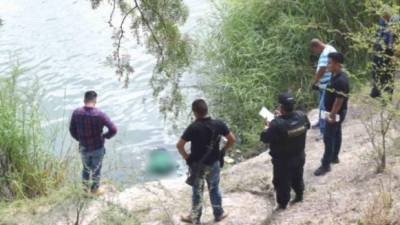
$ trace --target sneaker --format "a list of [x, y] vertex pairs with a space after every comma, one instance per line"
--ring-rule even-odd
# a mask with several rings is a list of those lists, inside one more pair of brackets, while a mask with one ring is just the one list
[[331, 163], [334, 164], [339, 164], [340, 162], [339, 158], [336, 158], [332, 160]]
[[315, 176], [322, 176], [329, 172], [331, 170], [330, 166], [328, 167], [320, 166], [314, 173]]
[[222, 214], [222, 215], [216, 218], [215, 217], [215, 222], [219, 222], [223, 220], [229, 216], [229, 214], [225, 212]]

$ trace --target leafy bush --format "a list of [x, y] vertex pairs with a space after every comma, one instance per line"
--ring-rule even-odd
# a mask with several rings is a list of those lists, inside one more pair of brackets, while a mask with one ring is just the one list
[[[398, 137], [392, 133], [395, 132], [395, 124], [398, 120], [400, 116], [400, 112], [399, 108], [400, 104], [400, 93], [395, 93], [392, 97], [385, 93], [381, 98], [373, 98], [369, 97], [369, 92], [370, 88], [365, 88], [355, 97], [354, 101], [358, 104], [358, 112], [357, 117], [363, 125], [368, 136], [368, 141], [371, 143], [372, 151], [369, 157], [375, 162], [377, 174], [385, 171], [386, 167], [386, 160], [392, 156], [389, 150], [393, 147], [394, 141], [393, 139]], [[399, 83], [395, 82], [396, 89], [400, 87]]]
[[309, 46], [311, 38], [319, 38], [331, 44], [346, 54], [348, 69], [358, 76], [352, 76], [352, 85], [359, 81], [364, 81], [369, 76], [365, 66], [369, 58], [366, 50], [355, 50], [351, 48], [352, 43], [348, 35], [361, 29], [370, 26], [377, 21], [368, 11], [367, 1], [317, 0], [304, 1], [290, 0], [257, 0], [243, 1], [238, 0], [223, 2], [217, 5], [218, 9], [213, 20], [209, 25], [210, 33], [203, 37], [199, 49], [200, 55], [204, 63], [199, 72], [207, 75], [204, 87], [205, 92], [212, 101], [212, 108], [217, 115], [224, 118], [240, 136], [244, 144], [253, 144], [258, 142], [258, 134], [262, 124], [257, 114], [263, 104], [273, 110], [276, 105], [276, 96], [282, 91], [290, 91], [297, 96], [299, 108], [305, 110], [317, 106], [316, 93], [310, 92], [310, 80], [314, 76], [317, 57], [311, 55]]

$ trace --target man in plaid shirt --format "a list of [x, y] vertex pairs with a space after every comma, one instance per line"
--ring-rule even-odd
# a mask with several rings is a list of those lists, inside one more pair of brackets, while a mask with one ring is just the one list
[[[85, 189], [96, 194], [100, 194], [99, 188], [102, 163], [105, 152], [104, 144], [106, 139], [112, 138], [117, 132], [117, 128], [111, 121], [108, 116], [95, 107], [97, 100], [97, 93], [93, 91], [89, 91], [85, 93], [84, 102], [84, 106], [77, 109], [73, 112], [69, 129], [72, 137], [79, 142], [79, 148], [83, 164], [82, 177]], [[108, 131], [103, 134], [103, 127], [107, 127]], [[92, 175], [92, 183], [90, 186], [90, 175]]]

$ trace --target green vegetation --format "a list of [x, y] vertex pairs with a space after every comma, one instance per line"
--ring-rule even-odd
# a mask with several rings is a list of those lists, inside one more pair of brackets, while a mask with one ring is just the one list
[[65, 178], [63, 162], [55, 159], [45, 147], [42, 133], [41, 120], [41, 115], [39, 111], [39, 99], [37, 85], [31, 84], [24, 86], [17, 85], [17, 80], [19, 76], [23, 71], [18, 66], [14, 66], [10, 76], [3, 76], [0, 81], [0, 182], [0, 200], [12, 200], [24, 198], [32, 198], [46, 194], [51, 190], [59, 186]]
[[102, 216], [98, 219], [90, 224], [95, 225], [107, 225], [111, 224], [120, 225], [139, 225], [141, 224], [135, 216], [130, 212], [115, 205], [112, 205], [102, 212]]
[[71, 224], [78, 225], [83, 223], [91, 218], [91, 214], [90, 210], [93, 210], [93, 206], [97, 204], [102, 207], [96, 208], [98, 214], [95, 219], [89, 223], [93, 225], [106, 225], [111, 224], [138, 225], [140, 224], [133, 213], [105, 199], [99, 199], [97, 196], [83, 192], [79, 181], [75, 183], [72, 182], [59, 189], [51, 191], [48, 195], [31, 200], [27, 199], [18, 200], [8, 203], [0, 203], [0, 224], [30, 224], [34, 225], [51, 224]]
[[290, 91], [297, 96], [299, 108], [305, 110], [316, 107], [317, 103], [316, 93], [310, 90], [310, 81], [314, 75], [317, 57], [311, 55], [309, 46], [311, 38], [319, 38], [326, 42], [331, 44], [346, 55], [346, 65], [351, 75], [353, 91], [370, 77], [370, 71], [367, 65], [369, 58], [367, 48], [354, 48], [353, 36], [366, 28], [372, 28], [377, 21], [377, 16], [373, 9], [374, 4], [383, 1], [333, 0], [318, 0], [306, 1], [284, 0], [251, 0], [249, 1], [224, 1], [219, 5], [214, 19], [209, 27], [211, 31], [203, 40], [200, 45], [201, 57], [205, 64], [199, 70], [207, 75], [204, 87], [205, 92], [213, 102], [214, 113], [227, 121], [241, 138], [243, 144], [252, 146], [258, 142], [258, 134], [261, 128], [261, 121], [257, 114], [262, 105], [272, 109], [276, 108], [276, 96], [283, 91]]

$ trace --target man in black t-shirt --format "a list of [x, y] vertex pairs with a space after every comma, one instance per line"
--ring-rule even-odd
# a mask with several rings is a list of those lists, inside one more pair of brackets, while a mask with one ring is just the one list
[[325, 98], [325, 110], [326, 108], [325, 118], [327, 121], [324, 137], [324, 141], [325, 149], [323, 157], [321, 161], [321, 165], [314, 173], [317, 177], [325, 174], [331, 170], [330, 163], [339, 163], [339, 155], [342, 139], [342, 122], [344, 121], [347, 111], [349, 94], [350, 88], [347, 74], [343, 71], [342, 66], [344, 62], [344, 56], [340, 53], [332, 53], [328, 55], [328, 68], [332, 73], [333, 75], [330, 82], [327, 87]]
[[[201, 171], [196, 171], [194, 175], [194, 179], [192, 187], [192, 213], [188, 216], [182, 216], [181, 221], [196, 224], [200, 224], [200, 219], [202, 212], [202, 199], [204, 188], [204, 181], [207, 181], [210, 198], [212, 204], [215, 221], [220, 221], [227, 217], [227, 213], [223, 211], [222, 202], [222, 197], [219, 186], [220, 176], [220, 154], [224, 154], [226, 150], [230, 148], [235, 142], [235, 137], [224, 122], [208, 117], [208, 108], [206, 102], [199, 98], [192, 103], [192, 110], [196, 119], [184, 132], [177, 144], [177, 148], [182, 157], [186, 160], [187, 164], [191, 167], [195, 164], [197, 169], [201, 164]], [[226, 136], [227, 142], [223, 149], [219, 150], [219, 136]], [[186, 151], [184, 147], [187, 142], [191, 142], [191, 151], [189, 155]]]
[[270, 149], [270, 154], [272, 158], [273, 168], [273, 183], [276, 193], [276, 198], [278, 205], [277, 210], [285, 210], [290, 199], [290, 194], [292, 188], [295, 192], [296, 196], [292, 203], [302, 202], [303, 198], [304, 186], [303, 175], [305, 160], [305, 148], [307, 131], [310, 127], [310, 123], [307, 117], [304, 113], [298, 111], [294, 111], [294, 106], [295, 102], [294, 97], [286, 93], [279, 96], [279, 106], [276, 118], [269, 124], [267, 123], [264, 130], [260, 136], [261, 141], [269, 145]]

